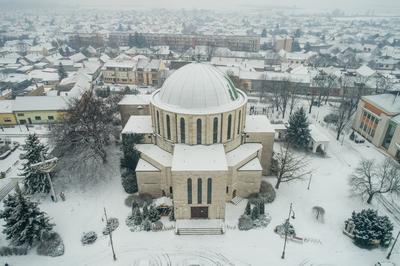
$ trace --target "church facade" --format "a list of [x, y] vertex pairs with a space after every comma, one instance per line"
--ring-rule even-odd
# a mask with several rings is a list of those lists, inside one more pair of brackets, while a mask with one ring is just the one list
[[136, 170], [139, 193], [148, 193], [154, 197], [167, 196], [173, 199], [175, 219], [225, 219], [225, 203], [236, 197], [246, 197], [259, 191], [261, 177], [269, 173], [275, 132], [266, 116], [247, 116], [247, 95], [236, 88], [228, 76], [211, 65], [202, 63], [191, 63], [177, 70], [166, 80], [161, 88], [152, 94], [148, 103], [149, 115], [139, 115], [132, 113], [121, 134], [144, 134], [144, 143], [136, 145], [141, 154]]

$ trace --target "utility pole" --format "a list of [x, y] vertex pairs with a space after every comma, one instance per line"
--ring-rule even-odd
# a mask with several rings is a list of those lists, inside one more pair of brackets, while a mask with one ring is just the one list
[[112, 232], [109, 226], [108, 225], [108, 220], [106, 210], [104, 206], [104, 213], [106, 221], [106, 227], [108, 230], [110, 240], [113, 256], [113, 260], [116, 261], [116, 255], [114, 249], [112, 237]]
[[288, 231], [290, 222], [289, 223], [291, 212], [292, 214], [292, 203], [290, 203], [290, 205], [289, 214], [285, 224], [285, 234], [284, 245], [282, 254], [281, 258], [284, 259], [285, 257], [285, 252], [287, 240]]
[[310, 176], [307, 189], [308, 191], [310, 188], [310, 186], [312, 178], [312, 174], [311, 172]]
[[393, 244], [391, 248], [389, 253], [388, 254], [386, 258], [389, 260], [392, 252], [394, 248], [394, 247], [396, 244], [400, 234], [400, 231], [399, 231]]

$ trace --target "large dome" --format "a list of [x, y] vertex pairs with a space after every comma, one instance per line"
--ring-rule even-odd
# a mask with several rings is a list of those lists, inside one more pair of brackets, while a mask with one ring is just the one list
[[171, 76], [166, 79], [157, 96], [159, 102], [174, 108], [191, 109], [212, 109], [216, 107], [229, 106], [241, 100], [241, 95], [227, 75], [222, 72], [212, 65], [201, 63], [192, 63], [182, 67], [174, 72]]

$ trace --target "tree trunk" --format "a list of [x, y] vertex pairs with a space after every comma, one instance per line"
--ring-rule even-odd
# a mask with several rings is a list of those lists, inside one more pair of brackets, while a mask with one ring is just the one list
[[312, 110], [312, 106], [313, 102], [312, 100], [309, 107], [309, 114], [311, 114]]
[[278, 179], [276, 185], [275, 184], [275, 189], [279, 189], [279, 188], [281, 181], [282, 180]]
[[367, 203], [370, 204], [371, 204], [374, 194], [370, 194], [367, 200]]
[[339, 128], [337, 131], [337, 135], [336, 140], [339, 141], [341, 131]]

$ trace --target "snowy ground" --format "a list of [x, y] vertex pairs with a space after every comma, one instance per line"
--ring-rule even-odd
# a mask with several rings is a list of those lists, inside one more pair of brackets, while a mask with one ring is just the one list
[[[120, 265], [139, 265], [140, 261], [149, 260], [151, 265], [189, 265], [194, 262], [204, 265], [277, 265], [310, 265], [367, 266], [384, 259], [388, 251], [380, 249], [364, 250], [357, 247], [342, 232], [344, 220], [351, 216], [351, 211], [371, 207], [359, 199], [351, 196], [348, 184], [348, 178], [361, 158], [373, 158], [380, 161], [384, 158], [381, 152], [368, 143], [356, 144], [345, 138], [343, 145], [335, 140], [335, 133], [321, 126], [321, 130], [331, 139], [327, 157], [320, 157], [310, 154], [311, 166], [314, 170], [310, 190], [307, 190], [308, 179], [280, 185], [275, 202], [265, 206], [272, 218], [271, 224], [266, 229], [258, 229], [245, 232], [229, 228], [224, 236], [176, 236], [173, 231], [155, 232], [130, 232], [124, 221], [131, 210], [123, 204], [126, 194], [121, 187], [119, 174], [117, 170], [105, 173], [103, 180], [94, 186], [66, 190], [67, 202], [52, 203], [47, 199], [42, 199], [41, 208], [46, 210], [56, 224], [55, 230], [62, 236], [66, 247], [65, 254], [57, 258], [40, 257], [32, 250], [28, 256], [0, 258], [0, 263], [6, 261], [12, 265], [64, 266], [77, 265], [97, 266]], [[284, 240], [273, 232], [274, 227], [282, 222], [287, 216], [289, 206], [292, 201], [296, 217], [292, 222], [299, 236], [322, 242], [300, 244], [288, 241], [285, 260], [280, 259]], [[113, 235], [117, 261], [113, 262], [108, 238], [100, 235], [105, 223], [102, 221], [103, 207], [107, 208], [108, 215], [119, 219], [120, 225]], [[227, 203], [226, 223], [230, 225], [236, 225], [238, 216], [243, 212], [246, 202], [242, 201], [237, 207]], [[80, 242], [81, 234], [90, 230], [98, 232], [99, 238], [93, 245], [83, 247]], [[325, 223], [316, 222], [310, 210], [316, 205], [322, 206], [326, 210]], [[400, 244], [392, 254], [391, 261], [400, 265]], [[385, 214], [384, 209], [376, 202], [371, 206], [380, 209], [380, 214]], [[0, 245], [7, 245], [1, 234]], [[394, 232], [398, 232], [400, 228], [397, 223]], [[273, 184], [276, 180], [269, 179]]]

